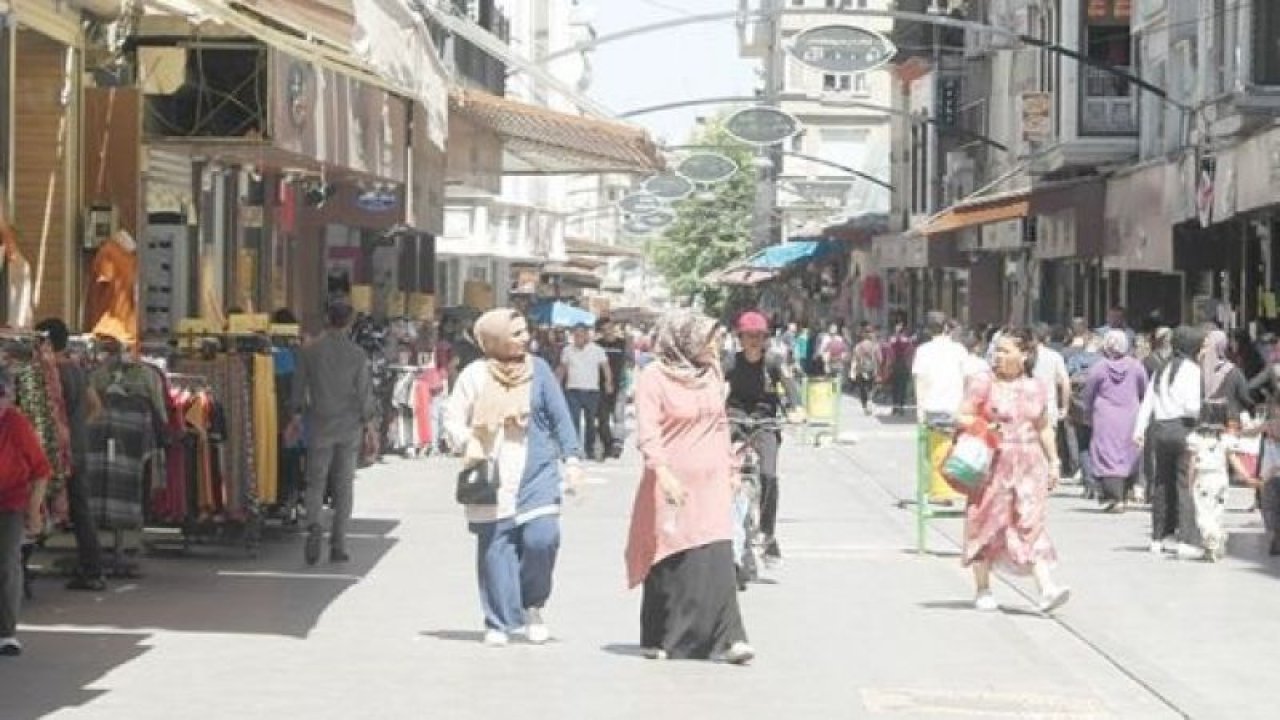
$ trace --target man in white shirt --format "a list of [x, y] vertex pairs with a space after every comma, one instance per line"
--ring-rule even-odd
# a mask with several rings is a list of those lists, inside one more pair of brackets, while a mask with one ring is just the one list
[[1045, 390], [1047, 402], [1047, 412], [1050, 423], [1057, 430], [1058, 424], [1065, 418], [1070, 395], [1070, 378], [1063, 355], [1049, 346], [1051, 331], [1047, 325], [1041, 324], [1035, 327], [1035, 335], [1037, 342], [1035, 360], [1032, 377], [1040, 382]]
[[595, 425], [601, 399], [602, 377], [604, 393], [613, 393], [614, 381], [605, 351], [590, 339], [588, 326], [580, 325], [573, 329], [573, 342], [563, 350], [557, 376], [566, 391], [566, 398], [575, 430], [583, 438], [587, 458], [596, 457], [595, 444], [597, 434]]
[[938, 312], [930, 312], [927, 319], [926, 330], [931, 339], [916, 349], [912, 369], [915, 385], [918, 422], [929, 425], [928, 453], [932, 469], [929, 496], [931, 503], [950, 504], [961, 498], [945, 481], [940, 471], [941, 465], [950, 451], [952, 427], [964, 399], [965, 375], [968, 354], [963, 345], [955, 341], [949, 333], [945, 316]]

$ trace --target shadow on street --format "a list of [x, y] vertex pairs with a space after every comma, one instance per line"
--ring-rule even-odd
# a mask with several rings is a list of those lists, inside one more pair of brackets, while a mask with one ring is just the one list
[[131, 661], [149, 650], [142, 644], [150, 635], [138, 633], [95, 633], [44, 631], [26, 631], [22, 635], [25, 652], [21, 658], [5, 659], [0, 663], [0, 715], [6, 720], [36, 720], [58, 710], [87, 704], [107, 692], [89, 687], [114, 669]]
[[303, 564], [301, 534], [264, 544], [257, 559], [216, 547], [206, 554], [201, 547], [186, 556], [153, 556], [140, 559], [145, 577], [135, 580], [114, 580], [105, 594], [91, 594], [63, 591], [60, 578], [37, 582], [35, 598], [25, 605], [22, 620], [25, 626], [60, 625], [72, 617], [76, 626], [88, 628], [157, 629], [185, 632], [234, 633], [306, 637], [325, 610], [347, 590], [361, 581], [397, 543], [390, 535], [398, 525], [397, 521], [352, 519], [347, 548], [352, 561], [341, 564], [328, 563], [327, 550], [315, 567]]

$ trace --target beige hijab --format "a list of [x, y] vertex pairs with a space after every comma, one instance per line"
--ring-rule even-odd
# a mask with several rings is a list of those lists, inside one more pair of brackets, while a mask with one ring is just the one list
[[698, 312], [682, 309], [669, 312], [661, 319], [658, 328], [656, 346], [656, 357], [663, 372], [672, 378], [686, 385], [696, 386], [712, 379], [720, 379], [718, 362], [700, 366], [695, 360], [717, 334], [718, 328], [716, 321]]
[[531, 412], [531, 391], [533, 375], [533, 359], [525, 352], [505, 356], [506, 346], [522, 316], [512, 309], [496, 309], [483, 314], [475, 323], [473, 333], [479, 348], [485, 353], [487, 370], [493, 382], [486, 383], [473, 408], [471, 424], [486, 445], [497, 432], [508, 423], [525, 426]]

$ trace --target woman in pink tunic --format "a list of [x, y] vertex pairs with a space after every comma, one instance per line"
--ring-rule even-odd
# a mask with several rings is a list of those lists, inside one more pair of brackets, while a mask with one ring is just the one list
[[724, 381], [717, 363], [720, 330], [712, 319], [690, 311], [675, 311], [664, 317], [658, 332], [654, 361], [639, 374], [635, 390], [638, 424], [638, 447], [644, 458], [644, 473], [635, 498], [626, 555], [630, 588], [643, 584], [641, 619], [641, 645], [648, 658], [717, 659], [740, 664], [753, 659], [739, 611], [732, 544], [732, 500], [735, 475], [725, 403]]
[[1027, 331], [1004, 332], [996, 346], [994, 375], [977, 375], [969, 384], [960, 419], [961, 427], [971, 427], [982, 420], [989, 423], [999, 440], [990, 475], [967, 505], [963, 562], [974, 570], [977, 593], [975, 605], [980, 611], [999, 609], [990, 588], [990, 577], [993, 564], [1017, 574], [1033, 574], [1041, 592], [1040, 610], [1047, 613], [1059, 608], [1071, 596], [1068, 588], [1055, 585], [1049, 571], [1057, 556], [1045, 528], [1048, 498], [1059, 474], [1054, 429], [1047, 419], [1046, 389], [1030, 376], [1034, 359], [1034, 337]]

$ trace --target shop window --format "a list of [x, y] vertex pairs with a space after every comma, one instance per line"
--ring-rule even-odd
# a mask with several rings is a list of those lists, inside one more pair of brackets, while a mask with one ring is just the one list
[[[1128, 81], [1107, 70], [1090, 66], [1081, 66], [1081, 87], [1080, 130], [1082, 135], [1134, 135], [1137, 131], [1134, 89]], [[1082, 47], [1089, 58], [1101, 64], [1127, 72], [1132, 70], [1132, 38], [1130, 28], [1130, 0], [1081, 0], [1087, 14]]]
[[142, 47], [138, 49], [139, 71], [147, 83], [145, 126], [147, 134], [162, 137], [206, 137], [239, 138], [266, 135], [269, 79], [268, 53], [264, 47], [240, 43], [230, 47], [204, 43], [190, 46]]

